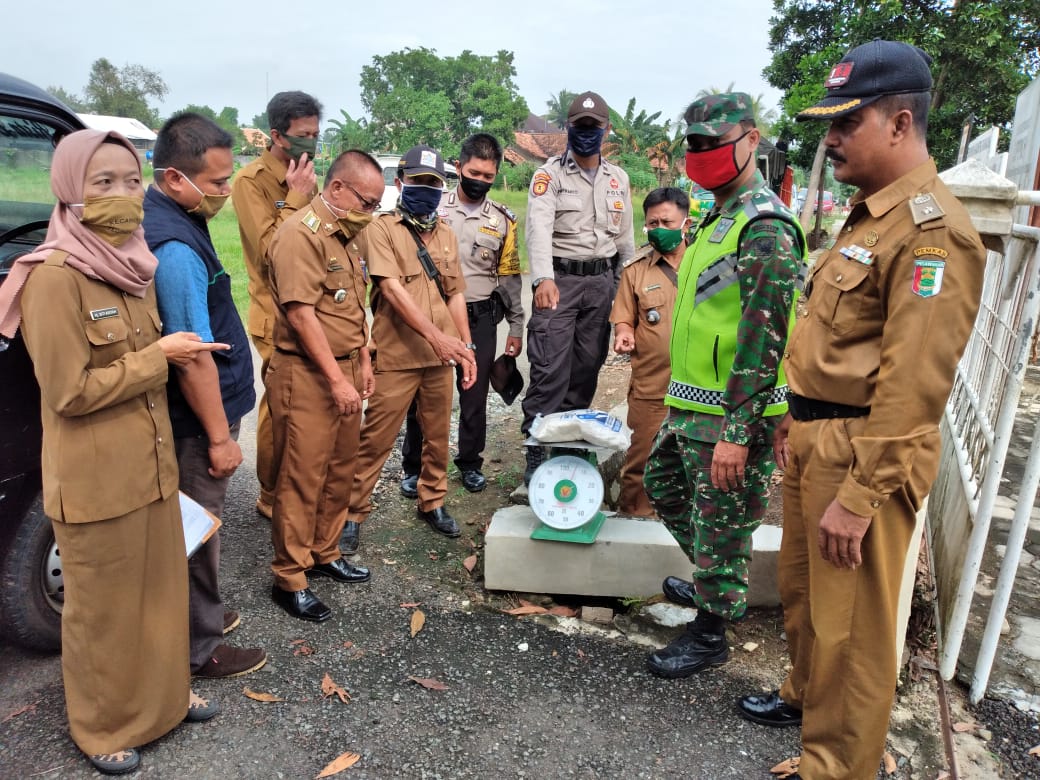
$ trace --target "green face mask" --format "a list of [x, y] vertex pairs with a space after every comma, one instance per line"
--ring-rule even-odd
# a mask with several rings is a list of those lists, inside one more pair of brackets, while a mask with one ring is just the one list
[[309, 161], [314, 159], [317, 143], [317, 138], [284, 135], [282, 136], [289, 144], [289, 148], [284, 150], [289, 157], [299, 163], [301, 156], [306, 152]]
[[676, 249], [683, 240], [684, 232], [682, 229], [669, 229], [661, 227], [651, 229], [647, 233], [649, 242], [654, 249], [663, 254], [667, 254]]

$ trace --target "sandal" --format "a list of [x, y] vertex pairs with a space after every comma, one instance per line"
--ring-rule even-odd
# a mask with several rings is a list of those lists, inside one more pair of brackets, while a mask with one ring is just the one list
[[140, 755], [134, 748], [128, 748], [123, 750], [108, 754], [97, 754], [88, 756], [90, 762], [99, 772], [109, 775], [116, 775], [129, 773], [135, 771], [140, 763]]
[[193, 723], [206, 721], [212, 718], [220, 712], [219, 705], [199, 696], [191, 690], [188, 711], [184, 718], [184, 721]]

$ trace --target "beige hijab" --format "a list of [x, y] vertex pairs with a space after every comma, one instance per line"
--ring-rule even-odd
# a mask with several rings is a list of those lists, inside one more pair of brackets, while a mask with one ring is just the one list
[[139, 227], [121, 247], [114, 247], [100, 238], [80, 222], [82, 206], [83, 194], [86, 173], [90, 160], [101, 145], [109, 138], [132, 151], [140, 167], [137, 151], [127, 139], [118, 133], [93, 130], [81, 130], [68, 135], [57, 145], [52, 161], [51, 188], [58, 201], [52, 213], [45, 241], [34, 252], [16, 260], [0, 290], [0, 335], [12, 338], [21, 320], [20, 299], [25, 282], [33, 269], [57, 249], [68, 253], [66, 264], [87, 276], [107, 283], [131, 295], [143, 297], [153, 278], [158, 261], [147, 247], [142, 231]]

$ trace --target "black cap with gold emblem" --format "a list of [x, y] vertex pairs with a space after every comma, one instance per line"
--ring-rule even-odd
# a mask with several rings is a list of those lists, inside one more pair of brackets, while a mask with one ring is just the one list
[[929, 91], [933, 84], [930, 69], [932, 58], [921, 49], [903, 42], [876, 39], [851, 50], [831, 70], [824, 83], [828, 96], [795, 116], [798, 121], [815, 120], [827, 120], [855, 111], [887, 95], [915, 93]]

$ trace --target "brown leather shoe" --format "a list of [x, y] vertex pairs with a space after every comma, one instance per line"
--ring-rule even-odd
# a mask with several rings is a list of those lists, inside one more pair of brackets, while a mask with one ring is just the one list
[[227, 635], [241, 624], [241, 618], [238, 612], [233, 610], [225, 610], [223, 616], [223, 627], [222, 631], [223, 635]]
[[271, 521], [273, 514], [273, 509], [272, 505], [265, 502], [262, 499], [258, 498], [256, 504], [256, 511], [262, 516]]
[[199, 668], [193, 671], [193, 676], [205, 678], [228, 678], [240, 676], [256, 671], [265, 665], [267, 661], [266, 653], [262, 649], [256, 648], [239, 648], [222, 643], [215, 648], [210, 659]]

